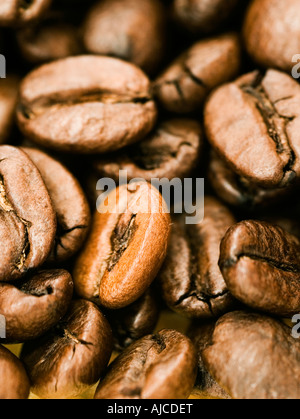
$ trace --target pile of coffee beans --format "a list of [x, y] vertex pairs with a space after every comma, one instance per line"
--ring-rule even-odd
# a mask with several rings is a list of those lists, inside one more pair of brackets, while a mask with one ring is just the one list
[[[300, 84], [300, 1], [294, 0], [1, 0], [0, 16], [0, 399], [42, 398], [155, 399], [217, 398], [226, 399], [300, 399]], [[169, 198], [153, 183], [154, 179], [170, 182]], [[205, 194], [199, 198], [195, 181], [204, 178]], [[205, 217], [191, 217], [195, 212]]]

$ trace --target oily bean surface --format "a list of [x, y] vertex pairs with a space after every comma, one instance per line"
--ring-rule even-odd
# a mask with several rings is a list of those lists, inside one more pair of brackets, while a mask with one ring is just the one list
[[290, 328], [278, 320], [257, 314], [240, 311], [226, 314], [218, 322], [213, 334], [211, 343], [203, 352], [204, 362], [209, 371], [218, 383], [235, 399], [299, 399], [300, 395], [299, 383], [300, 375], [300, 342], [292, 337]]

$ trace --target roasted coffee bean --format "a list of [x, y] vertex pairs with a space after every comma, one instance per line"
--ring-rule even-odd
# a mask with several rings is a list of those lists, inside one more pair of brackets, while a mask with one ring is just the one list
[[121, 310], [115, 310], [108, 313], [109, 322], [112, 327], [114, 339], [114, 345], [116, 350], [120, 351], [132, 344], [135, 341], [147, 335], [152, 333], [157, 323], [159, 315], [159, 307], [154, 294], [153, 290], [149, 289], [141, 298], [131, 305]]
[[76, 397], [98, 381], [109, 360], [112, 349], [112, 337], [110, 327], [105, 317], [93, 303], [83, 300], [77, 300], [72, 302], [69, 312], [53, 330], [39, 339], [25, 344], [22, 351], [21, 356], [26, 366], [32, 385], [32, 392], [41, 398], [55, 399]]
[[225, 85], [214, 92], [207, 103], [205, 111], [205, 122], [207, 135], [210, 143], [235, 172], [257, 185], [264, 188], [275, 188], [287, 186], [300, 175], [300, 142], [298, 133], [300, 94], [300, 85], [292, 78], [284, 73], [273, 70], [268, 70], [264, 77], [257, 72], [255, 72], [243, 76], [233, 83]]
[[17, 39], [20, 50], [24, 58], [29, 62], [35, 64], [39, 64], [79, 54], [82, 51], [76, 29], [70, 25], [50, 20], [49, 22], [47, 21], [36, 27], [29, 27], [20, 31], [17, 35]]
[[292, 194], [295, 190], [294, 185], [283, 188], [267, 189], [257, 186], [244, 177], [240, 176], [236, 173], [214, 152], [212, 152], [208, 168], [207, 176], [212, 186], [216, 193], [222, 200], [230, 205], [244, 208], [250, 210], [271, 206]]
[[150, 335], [145, 337], [132, 345], [117, 358], [110, 367], [106, 376], [100, 383], [95, 394], [95, 399], [180, 399], [188, 398], [195, 382], [197, 367], [196, 353], [193, 345], [189, 339], [180, 333], [174, 330], [162, 330], [156, 335]]
[[123, 150], [118, 154], [106, 155], [95, 160], [94, 166], [99, 176], [111, 178], [118, 182], [119, 180], [119, 170], [127, 170], [128, 180], [139, 178], [144, 179], [149, 182], [156, 178], [161, 179], [166, 178], [171, 180], [175, 178], [184, 178], [189, 176], [199, 161], [201, 152], [203, 147], [203, 138], [201, 126], [198, 122], [187, 119], [175, 119], [161, 123], [146, 139], [135, 145]]
[[112, 191], [98, 208], [95, 215], [90, 235], [85, 246], [76, 263], [74, 273], [74, 279], [76, 291], [80, 296], [94, 301], [110, 309], [119, 309], [131, 304], [144, 294], [156, 276], [166, 256], [171, 221], [165, 202], [157, 189], [146, 182], [141, 181], [125, 185]]
[[250, 307], [277, 315], [289, 317], [300, 312], [300, 241], [294, 236], [289, 234], [279, 227], [259, 221], [243, 221], [230, 228], [221, 244], [220, 260], [219, 265], [230, 292], [239, 300]]
[[21, 277], [31, 269], [39, 267], [47, 258], [53, 245], [56, 231], [56, 218], [49, 194], [38, 170], [26, 154], [21, 150], [15, 147], [3, 145], [0, 148], [0, 223], [1, 237], [0, 252], [1, 256], [0, 271], [0, 281], [8, 282]]
[[169, 111], [179, 113], [188, 113], [196, 110], [202, 106], [210, 91], [217, 86], [226, 82], [237, 76], [240, 65], [240, 46], [237, 34], [227, 34], [214, 38], [200, 41], [194, 45], [173, 62], [162, 74], [156, 81], [154, 85], [154, 92], [162, 106]]
[[229, 399], [231, 398], [227, 392], [215, 381], [207, 370], [204, 364], [202, 356], [202, 352], [207, 348], [211, 341], [215, 326], [215, 321], [208, 321], [203, 323], [193, 323], [189, 332], [188, 335], [194, 344], [197, 351], [198, 363], [198, 373], [195, 386], [193, 393], [200, 397], [205, 399], [208, 398]]
[[165, 27], [164, 10], [159, 0], [102, 0], [94, 5], [90, 11], [84, 24], [83, 34], [85, 47], [91, 53], [118, 57], [131, 62], [142, 68], [148, 72], [153, 72], [157, 67], [163, 56], [165, 44]]
[[87, 235], [91, 217], [88, 203], [84, 193], [77, 179], [59, 162], [42, 151], [32, 148], [24, 147], [23, 149], [33, 162], [40, 172], [49, 192], [57, 218], [57, 229], [56, 236], [53, 248], [48, 260], [51, 261], [61, 262], [73, 256], [81, 247]]
[[24, 134], [39, 144], [55, 149], [72, 152], [89, 153], [114, 151], [144, 138], [154, 126], [156, 119], [156, 108], [150, 94], [150, 82], [143, 72], [133, 65], [114, 58], [95, 56], [80, 56], [59, 60], [43, 66], [35, 70], [24, 79], [21, 86], [19, 107], [17, 113], [19, 125]]
[[30, 387], [30, 383], [24, 367], [20, 360], [7, 349], [0, 344], [0, 372], [1, 370], [0, 379], [0, 399], [26, 399], [29, 397]]
[[291, 329], [280, 321], [254, 313], [241, 312], [228, 313], [219, 320], [214, 331], [211, 344], [202, 352], [205, 364], [209, 371], [219, 384], [235, 399], [300, 399], [300, 394], [299, 382], [300, 378], [300, 341], [291, 337]]
[[40, 18], [43, 14], [49, 7], [52, 1], [53, 0], [1, 0], [0, 11], [0, 26], [14, 26], [25, 25], [30, 23]]
[[0, 84], [0, 143], [4, 143], [8, 139], [14, 118], [15, 110], [17, 104], [17, 100], [19, 80], [16, 76], [10, 76], [5, 79], [1, 79]]
[[174, 0], [174, 14], [178, 22], [188, 30], [195, 33], [210, 33], [217, 29], [230, 15], [238, 2], [237, 0]]
[[299, 18], [300, 12], [300, 4], [298, 0], [253, 0], [247, 13], [243, 30], [245, 43], [248, 52], [257, 63], [267, 68], [278, 68], [289, 72], [295, 64], [292, 59], [300, 50], [300, 22]]
[[205, 216], [204, 221], [196, 225], [185, 225], [179, 221], [174, 221], [167, 257], [159, 276], [159, 282], [164, 300], [171, 309], [179, 313], [192, 318], [208, 318], [218, 316], [228, 310], [233, 305], [233, 299], [228, 290], [218, 266], [219, 251], [220, 243], [228, 228], [236, 222], [233, 215], [218, 201], [210, 197], [206, 197], [204, 210]]
[[19, 343], [34, 339], [42, 335], [58, 323], [61, 318], [65, 315], [72, 298], [73, 292], [73, 282], [70, 274], [64, 270], [50, 270], [48, 271], [41, 271], [28, 280], [14, 284], [0, 283], [0, 314], [5, 316], [6, 322], [6, 338], [3, 343]]

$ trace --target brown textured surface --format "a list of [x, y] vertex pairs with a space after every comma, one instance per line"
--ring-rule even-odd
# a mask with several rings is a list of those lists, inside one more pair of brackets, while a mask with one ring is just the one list
[[163, 298], [171, 309], [191, 318], [208, 318], [217, 316], [231, 308], [233, 299], [228, 290], [218, 266], [219, 250], [220, 243], [228, 228], [235, 223], [235, 219], [228, 209], [215, 199], [211, 197], [206, 197], [204, 210], [205, 214], [203, 222], [193, 226], [181, 225], [178, 221], [174, 223], [166, 260], [158, 277]]
[[212, 89], [234, 78], [238, 73], [240, 65], [240, 47], [238, 35], [232, 33], [209, 39], [203, 40], [195, 44], [178, 58], [158, 77], [153, 86], [155, 95], [163, 107], [170, 112], [181, 113], [187, 113], [198, 110], [203, 104], [207, 96]]
[[190, 340], [180, 333], [174, 330], [163, 330], [155, 335], [149, 335], [138, 341], [132, 345], [119, 356], [110, 367], [107, 374], [101, 382], [96, 391], [95, 399], [180, 399], [188, 398], [190, 394], [196, 378], [196, 352]]
[[127, 149], [124, 149], [117, 154], [116, 153], [109, 156], [97, 157], [95, 160], [94, 167], [99, 175], [119, 181], [119, 170], [127, 170], [128, 181], [136, 178], [141, 178], [151, 182], [153, 178], [164, 179], [183, 178], [189, 176], [199, 161], [200, 153], [203, 148], [203, 136], [200, 124], [196, 121], [188, 119], [174, 119], [160, 123], [152, 133], [139, 143]]
[[268, 70], [265, 76], [261, 76], [257, 71], [240, 77], [236, 82], [225, 85], [216, 90], [208, 100], [205, 111], [205, 122], [208, 139], [213, 147], [235, 172], [257, 185], [266, 188], [284, 187], [290, 184], [295, 178], [300, 176], [300, 148], [299, 123], [300, 86], [292, 77], [276, 70]]
[[15, 76], [10, 76], [5, 79], [1, 79], [0, 102], [0, 144], [4, 143], [9, 137], [10, 131], [14, 121], [15, 111], [17, 100], [19, 84], [19, 79]]
[[33, 0], [29, 1], [25, 0], [1, 0], [0, 9], [0, 22], [1, 26], [15, 26], [24, 25], [36, 20], [40, 18], [43, 14], [49, 7], [52, 1], [53, 0]]
[[206, 348], [203, 353], [205, 364], [211, 374], [234, 399], [300, 399], [300, 342], [292, 337], [290, 328], [277, 320], [254, 313], [241, 312], [228, 313], [218, 321], [212, 339], [211, 345]]
[[25, 344], [21, 354], [32, 383], [32, 392], [41, 398], [55, 399], [76, 397], [96, 383], [108, 362], [112, 351], [112, 336], [110, 327], [106, 319], [100, 311], [93, 303], [83, 300], [77, 300], [72, 303], [68, 312], [55, 329], [37, 340]]
[[0, 280], [5, 282], [19, 278], [29, 270], [40, 266], [47, 258], [52, 247], [56, 231], [56, 218], [48, 192], [40, 174], [27, 155], [16, 147], [1, 145], [0, 150], [0, 206], [2, 210], [0, 214], [0, 232], [1, 236], [0, 249], [1, 258], [0, 269]]
[[40, 272], [25, 282], [18, 284], [10, 284], [0, 283], [0, 313], [5, 316], [6, 322], [6, 339], [1, 342], [8, 343], [24, 342], [28, 340], [34, 339], [42, 335], [52, 327], [56, 325], [65, 314], [71, 301], [73, 293], [73, 282], [70, 274], [64, 270], [50, 270]]
[[154, 71], [163, 57], [165, 43], [164, 10], [159, 0], [103, 0], [97, 3], [91, 9], [84, 24], [83, 34], [83, 38], [86, 49], [91, 53], [118, 57], [133, 63], [142, 68], [148, 72]]
[[[120, 187], [117, 191], [113, 190], [100, 209], [101, 212], [105, 207], [107, 213], [96, 212], [90, 235], [82, 252], [77, 259], [74, 271], [74, 279], [76, 291], [80, 296], [99, 302], [107, 308], [116, 309], [122, 308], [136, 301], [147, 289], [157, 274], [164, 260], [166, 254], [171, 221], [162, 197], [157, 190], [149, 184], [144, 182], [138, 182], [133, 184]], [[116, 192], [116, 201], [112, 198]]]
[[298, 239], [278, 227], [268, 223], [257, 221], [242, 221], [228, 231], [221, 244], [220, 261], [220, 267], [227, 285], [233, 295], [248, 306], [284, 317], [289, 317], [300, 312], [300, 243]]
[[253, 0], [247, 13], [243, 30], [245, 43], [248, 52], [256, 63], [267, 68], [278, 68], [283, 70], [289, 72], [295, 64], [292, 61], [292, 57], [300, 52], [300, 2], [296, 0]]
[[49, 192], [57, 218], [57, 230], [54, 245], [48, 259], [52, 262], [60, 262], [69, 258], [77, 252], [82, 246], [87, 235], [91, 219], [90, 209], [84, 193], [79, 183], [69, 170], [58, 161], [38, 149], [23, 147], [22, 149], [28, 155], [40, 172]]
[[88, 153], [113, 151], [142, 139], [154, 126], [156, 119], [156, 107], [150, 95], [150, 82], [144, 73], [135, 66], [115, 58], [86, 55], [58, 60], [40, 67], [27, 75], [21, 85], [19, 106], [17, 115], [20, 129], [34, 141], [50, 148], [72, 152]]

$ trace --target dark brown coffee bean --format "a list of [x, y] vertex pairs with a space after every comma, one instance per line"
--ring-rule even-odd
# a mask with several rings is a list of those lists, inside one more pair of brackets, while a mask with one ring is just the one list
[[166, 256], [171, 220], [163, 198], [156, 188], [143, 181], [122, 186], [112, 191], [96, 212], [90, 234], [86, 244], [75, 265], [74, 276], [75, 287], [78, 294], [83, 297], [97, 302], [110, 309], [118, 309], [123, 308], [132, 303], [142, 296], [155, 278]]
[[212, 152], [209, 164], [207, 176], [212, 186], [219, 197], [225, 202], [231, 205], [244, 208], [248, 210], [264, 207], [269, 207], [281, 201], [295, 191], [294, 185], [283, 188], [267, 189], [257, 186], [244, 177], [240, 176], [236, 173], [214, 152]]
[[0, 399], [26, 399], [29, 397], [30, 387], [30, 383], [24, 367], [20, 360], [7, 349], [0, 344], [0, 372], [1, 370], [0, 379]]
[[87, 235], [91, 217], [89, 206], [84, 193], [78, 181], [62, 164], [45, 153], [37, 149], [25, 147], [23, 149], [33, 162], [40, 172], [49, 192], [57, 218], [57, 231], [54, 246], [48, 260], [60, 262], [69, 258], [75, 254], [81, 247]]
[[95, 160], [94, 166], [99, 176], [111, 178], [118, 182], [119, 180], [119, 170], [127, 170], [128, 181], [139, 177], [150, 182], [155, 178], [161, 179], [166, 178], [171, 180], [175, 178], [184, 178], [189, 176], [198, 163], [203, 146], [202, 130], [200, 124], [196, 121], [185, 119], [175, 119], [161, 123], [145, 140], [137, 144], [112, 155], [106, 155]]
[[159, 315], [159, 308], [153, 290], [149, 289], [141, 298], [131, 305], [121, 310], [115, 310], [108, 313], [108, 318], [113, 330], [115, 349], [120, 351], [132, 344], [135, 341], [147, 335], [152, 333], [157, 323]]
[[0, 26], [14, 26], [25, 25], [30, 23], [40, 18], [43, 14], [49, 7], [52, 1], [53, 0], [1, 0], [0, 11]]
[[12, 285], [13, 284], [0, 283], [0, 314], [4, 316], [6, 320], [6, 336], [5, 343], [19, 343], [36, 338], [42, 335], [58, 323], [61, 318], [65, 315], [71, 300], [73, 293], [73, 282], [70, 274], [64, 270], [50, 270], [40, 272], [27, 281]]
[[149, 73], [156, 69], [162, 58], [165, 48], [165, 27], [164, 10], [159, 0], [102, 0], [94, 5], [90, 11], [84, 24], [83, 36], [86, 49], [91, 53], [118, 57], [131, 62], [142, 68]]
[[156, 81], [154, 85], [154, 92], [162, 106], [169, 111], [179, 113], [188, 113], [199, 109], [203, 104], [210, 91], [217, 86], [226, 82], [237, 76], [240, 65], [240, 46], [237, 34], [228, 34], [214, 38], [201, 41], [194, 45], [187, 51], [173, 62], [162, 74]]
[[300, 142], [298, 133], [300, 93], [300, 87], [294, 79], [284, 73], [269, 69], [264, 77], [255, 72], [243, 76], [233, 83], [225, 85], [214, 92], [207, 103], [205, 111], [205, 122], [207, 135], [210, 143], [235, 172], [257, 185], [264, 188], [273, 188], [284, 187], [290, 184], [295, 178], [300, 176]]
[[0, 84], [1, 87], [0, 92], [0, 143], [4, 143], [8, 139], [12, 125], [14, 120], [15, 110], [17, 104], [17, 100], [19, 81], [16, 76], [10, 76], [5, 79], [1, 79]]
[[43, 66], [29, 74], [23, 81], [21, 87], [19, 108], [17, 113], [19, 125], [24, 134], [39, 144], [55, 149], [72, 152], [89, 153], [114, 151], [144, 138], [154, 126], [156, 119], [156, 108], [150, 94], [150, 82], [144, 73], [133, 65], [114, 58], [95, 56], [80, 56], [59, 60]]
[[2, 145], [0, 149], [0, 232], [1, 239], [0, 244], [1, 261], [0, 266], [0, 281], [7, 282], [19, 278], [31, 269], [39, 267], [47, 258], [54, 241], [56, 230], [56, 218], [48, 192], [39, 172], [27, 155], [21, 150], [15, 147]]
[[105, 317], [93, 303], [83, 300], [77, 300], [72, 303], [68, 313], [53, 330], [39, 339], [25, 344], [22, 351], [21, 356], [25, 364], [32, 383], [32, 392], [41, 398], [55, 399], [76, 397], [98, 381], [109, 360], [112, 349], [112, 336], [110, 327]]
[[29, 62], [35, 64], [39, 64], [79, 54], [81, 50], [79, 39], [76, 29], [70, 25], [69, 25], [51, 20], [42, 22], [38, 27], [29, 27], [20, 31], [17, 35], [17, 39], [20, 50], [24, 58]]
[[239, 300], [245, 304], [256, 309], [285, 317], [289, 317], [300, 312], [300, 241], [279, 227], [259, 221], [244, 221], [230, 228], [221, 244], [220, 260], [219, 265], [230, 292]]
[[214, 331], [211, 344], [202, 352], [205, 364], [216, 381], [235, 399], [300, 399], [300, 394], [299, 382], [300, 378], [300, 341], [291, 337], [291, 329], [284, 324], [272, 318], [253, 313], [241, 312], [233, 312], [226, 315], [219, 320]]
[[243, 30], [245, 43], [248, 52], [257, 63], [267, 68], [278, 68], [289, 72], [295, 64], [292, 60], [293, 56], [300, 52], [300, 22], [299, 18], [300, 12], [300, 4], [298, 0], [253, 0], [247, 13]]
[[202, 356], [202, 352], [210, 345], [215, 326], [215, 321], [208, 321], [200, 324], [198, 323], [193, 323], [189, 332], [188, 335], [194, 344], [197, 351], [198, 363], [198, 373], [195, 386], [193, 393], [197, 395], [198, 397], [207, 399], [208, 398], [229, 399], [231, 398], [227, 392], [215, 381], [206, 368]]
[[195, 382], [197, 367], [196, 353], [194, 347], [189, 339], [180, 333], [174, 330], [163, 330], [156, 335], [150, 335], [145, 337], [132, 345], [117, 358], [110, 367], [106, 376], [100, 383], [95, 394], [95, 399], [181, 399], [188, 398]]
[[220, 243], [228, 228], [236, 222], [233, 215], [218, 201], [210, 197], [205, 197], [205, 205], [204, 209], [205, 217], [203, 221], [196, 225], [185, 225], [179, 222], [174, 222], [166, 260], [159, 275], [159, 281], [163, 298], [171, 309], [179, 313], [192, 318], [208, 318], [218, 316], [232, 306], [233, 299], [228, 290], [218, 266], [219, 251]]
[[217, 29], [229, 16], [238, 2], [237, 0], [174, 0], [174, 13], [177, 21], [189, 31], [197, 33], [210, 33]]

